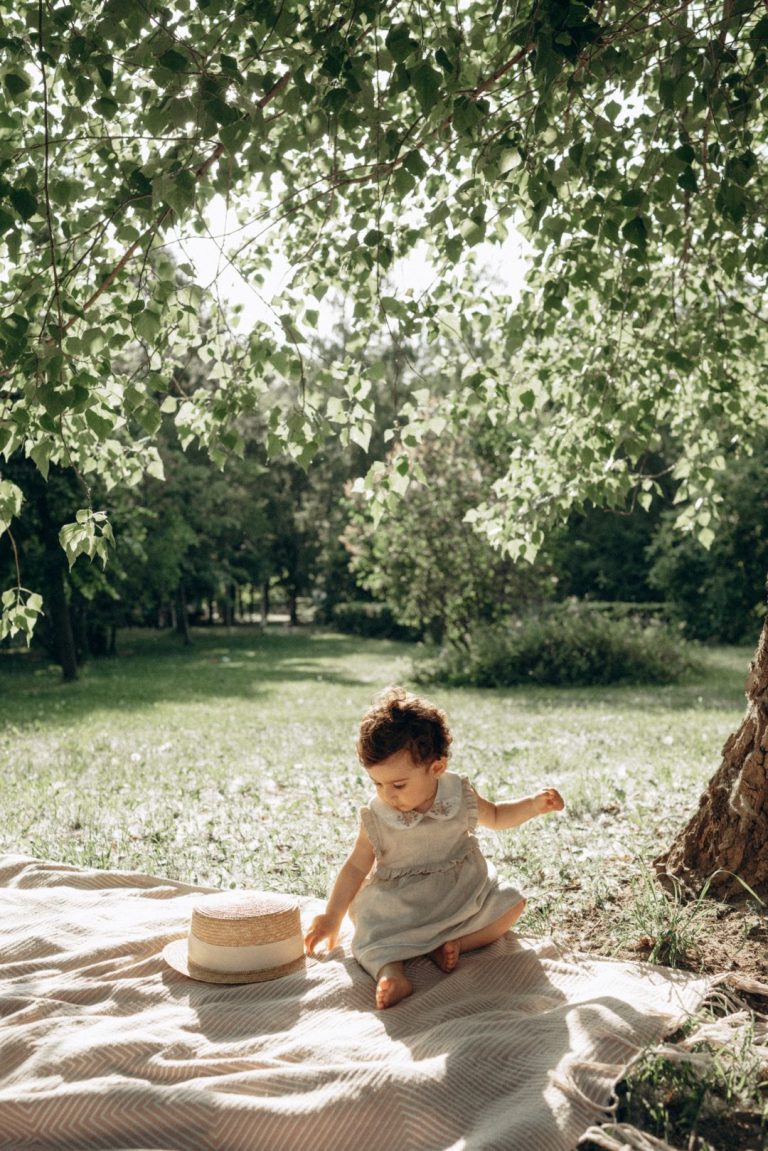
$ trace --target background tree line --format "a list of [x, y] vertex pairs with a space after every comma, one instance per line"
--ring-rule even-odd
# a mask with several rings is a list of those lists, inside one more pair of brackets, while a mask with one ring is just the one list
[[[349, 439], [327, 444], [308, 468], [289, 456], [269, 460], [264, 447], [269, 416], [254, 413], [243, 423], [238, 453], [219, 466], [197, 448], [182, 449], [172, 412], [164, 415], [156, 436], [165, 479], [146, 475], [134, 486], [102, 484], [96, 499], [108, 510], [117, 545], [106, 567], [81, 556], [70, 568], [58, 543], [59, 524], [73, 518], [83, 495], [76, 471], [53, 465], [45, 482], [32, 462], [16, 454], [4, 473], [27, 493], [14, 535], [27, 580], [45, 593], [45, 613], [34, 639], [57, 659], [69, 679], [85, 657], [115, 652], [116, 629], [129, 626], [174, 627], [189, 642], [191, 626], [265, 621], [276, 608], [294, 624], [311, 620], [370, 635], [389, 635], [464, 647], [483, 626], [534, 613], [567, 600], [630, 605], [678, 624], [688, 638], [728, 643], [749, 642], [764, 611], [764, 574], [768, 566], [768, 521], [762, 484], [763, 458], [757, 457], [731, 465], [721, 484], [721, 527], [710, 550], [675, 529], [677, 485], [668, 477], [654, 506], [606, 510], [594, 507], [572, 513], [567, 523], [549, 537], [533, 565], [516, 563], [474, 530], [467, 516], [487, 491], [518, 430], [512, 425], [494, 426], [481, 410], [469, 415], [460, 435], [420, 437], [408, 448], [409, 483], [392, 508], [379, 514], [360, 493], [356, 477], [390, 455], [385, 396], [379, 420], [365, 450]], [[382, 392], [392, 391], [395, 382], [396, 350], [382, 351]], [[15, 558], [6, 536], [0, 543], [1, 574], [10, 579]], [[423, 376], [410, 373], [410, 391], [423, 387]], [[194, 387], [206, 388], [205, 375], [198, 372]]]

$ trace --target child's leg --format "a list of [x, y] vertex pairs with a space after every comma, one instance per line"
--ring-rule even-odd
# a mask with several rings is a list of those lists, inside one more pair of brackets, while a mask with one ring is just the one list
[[394, 1005], [402, 999], [411, 994], [414, 986], [405, 974], [404, 962], [391, 962], [383, 966], [379, 971], [377, 976], [376, 1003], [377, 1008], [386, 1008]]
[[430, 957], [443, 971], [450, 972], [456, 967], [459, 957], [462, 952], [476, 949], [490, 944], [503, 936], [519, 918], [526, 905], [526, 900], [523, 898], [494, 922], [479, 930], [446, 942], [430, 953]]

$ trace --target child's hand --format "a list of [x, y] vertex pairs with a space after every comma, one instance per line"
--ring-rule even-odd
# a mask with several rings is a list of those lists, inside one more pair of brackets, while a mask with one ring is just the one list
[[539, 814], [546, 814], [550, 812], [562, 810], [565, 806], [563, 798], [555, 788], [545, 788], [536, 797]]
[[315, 949], [323, 940], [327, 940], [327, 951], [333, 950], [337, 941], [340, 925], [335, 918], [325, 913], [316, 917], [312, 922], [304, 938], [304, 943], [307, 955], [314, 958], [316, 954]]

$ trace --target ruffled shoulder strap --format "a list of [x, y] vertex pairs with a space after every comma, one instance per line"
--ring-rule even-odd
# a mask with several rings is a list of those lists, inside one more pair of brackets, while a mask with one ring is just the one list
[[369, 806], [365, 806], [360, 809], [361, 821], [372, 845], [377, 859], [382, 855], [382, 846], [379, 831], [378, 821]]
[[462, 797], [467, 820], [467, 826], [468, 830], [472, 831], [477, 827], [478, 821], [478, 810], [476, 794], [468, 778], [468, 777], [461, 775], [462, 789]]

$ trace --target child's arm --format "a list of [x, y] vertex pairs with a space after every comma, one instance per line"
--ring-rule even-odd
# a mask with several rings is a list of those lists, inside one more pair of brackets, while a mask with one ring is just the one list
[[547, 788], [534, 795], [519, 800], [493, 804], [476, 793], [478, 808], [478, 822], [483, 826], [499, 831], [515, 827], [539, 815], [561, 810], [565, 807], [564, 802], [558, 791], [553, 788]]
[[326, 938], [329, 952], [335, 946], [343, 918], [356, 894], [373, 866], [375, 855], [373, 847], [362, 823], [357, 840], [350, 854], [340, 870], [328, 900], [325, 912], [314, 919], [305, 937], [305, 947], [308, 955], [313, 956], [317, 945]]

